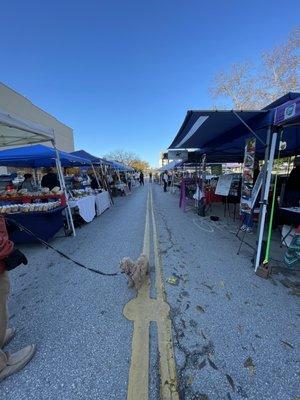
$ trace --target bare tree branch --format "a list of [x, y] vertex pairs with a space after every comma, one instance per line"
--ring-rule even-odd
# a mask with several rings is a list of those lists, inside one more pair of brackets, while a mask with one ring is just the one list
[[291, 91], [300, 91], [300, 85], [299, 73], [300, 65], [300, 56], [299, 52], [300, 46], [300, 26], [290, 33], [286, 42], [269, 51], [262, 54], [261, 63], [255, 67], [249, 61], [233, 64], [228, 72], [221, 72], [215, 77], [213, 85], [209, 90], [215, 105], [219, 100], [230, 99], [232, 107], [239, 109], [254, 109], [263, 107], [277, 98]]
[[105, 158], [117, 161], [129, 166], [138, 170], [145, 170], [150, 168], [148, 162], [146, 161], [141, 160], [139, 156], [133, 152], [127, 151], [125, 151], [120, 149], [109, 153], [104, 156], [104, 158]]

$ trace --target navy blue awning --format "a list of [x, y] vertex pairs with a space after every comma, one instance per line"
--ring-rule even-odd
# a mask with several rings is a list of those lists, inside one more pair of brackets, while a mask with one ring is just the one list
[[241, 122], [236, 115], [240, 116], [254, 131], [259, 130], [267, 126], [272, 124], [272, 119], [268, 111], [263, 110], [243, 111], [224, 110], [220, 111], [206, 110], [201, 111], [188, 111], [185, 119], [178, 133], [169, 148], [197, 148], [201, 149], [207, 146], [208, 143], [214, 140], [218, 140], [222, 137], [223, 142], [234, 139], [235, 137], [243, 134], [247, 129]]
[[[242, 162], [244, 154], [245, 140], [255, 135], [245, 126], [248, 125], [258, 138], [256, 145], [256, 156], [261, 159], [264, 157], [265, 148], [265, 144], [267, 136], [268, 128], [274, 126], [274, 118], [276, 111], [276, 107], [281, 107], [286, 101], [289, 106], [292, 100], [297, 102], [295, 99], [300, 96], [298, 93], [289, 93], [268, 106], [263, 110], [237, 111], [232, 110], [212, 111], [188, 111], [185, 119], [178, 133], [169, 148], [179, 148], [198, 149], [200, 154], [207, 154], [207, 161], [212, 162]], [[298, 154], [300, 153], [300, 130], [298, 125], [284, 127], [284, 133], [283, 138], [287, 143], [287, 148], [280, 153], [282, 157]]]

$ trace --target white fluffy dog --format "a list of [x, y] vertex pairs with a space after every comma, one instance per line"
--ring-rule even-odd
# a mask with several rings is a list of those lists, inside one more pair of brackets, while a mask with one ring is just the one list
[[135, 287], [137, 290], [141, 288], [144, 282], [149, 271], [149, 262], [147, 256], [142, 253], [139, 258], [135, 261], [134, 261], [127, 257], [123, 258], [120, 264], [122, 270], [126, 275], [128, 279], [128, 287]]

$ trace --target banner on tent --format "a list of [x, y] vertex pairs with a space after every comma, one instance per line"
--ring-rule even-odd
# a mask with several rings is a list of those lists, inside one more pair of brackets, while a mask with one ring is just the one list
[[297, 98], [297, 99], [289, 101], [278, 107], [276, 109], [274, 120], [274, 125], [281, 125], [285, 122], [289, 120], [296, 118], [294, 117], [299, 117], [300, 113], [300, 97]]
[[178, 161], [176, 160], [184, 161], [188, 160], [188, 151], [186, 150], [168, 150], [168, 159], [171, 160]]
[[255, 160], [256, 138], [251, 138], [246, 140], [243, 169], [242, 187], [241, 196], [240, 209], [244, 212], [251, 213], [252, 208], [248, 205], [251, 203], [251, 199], [254, 183], [254, 164]]

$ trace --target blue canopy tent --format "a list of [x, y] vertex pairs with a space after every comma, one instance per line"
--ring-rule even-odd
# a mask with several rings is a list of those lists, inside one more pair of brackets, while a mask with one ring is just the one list
[[[51, 167], [56, 166], [61, 187], [64, 192], [66, 200], [67, 200], [67, 194], [63, 175], [61, 167], [67, 167], [89, 165], [90, 161], [87, 159], [78, 157], [63, 151], [58, 151], [57, 149], [48, 147], [43, 145], [38, 144], [36, 145], [21, 147], [0, 151], [0, 165], [4, 166], [27, 167], [33, 168], [46, 167]], [[67, 202], [68, 214], [67, 219], [75, 237], [75, 230], [71, 212], [68, 201]]]
[[109, 160], [91, 155], [91, 154], [83, 150], [79, 150], [71, 153], [73, 155], [89, 159], [94, 165], [105, 165], [110, 167], [118, 171], [127, 172], [133, 172], [134, 170], [133, 168], [122, 163], [113, 160]]
[[[27, 146], [4, 150], [0, 151], [0, 165], [3, 166], [28, 167], [35, 168], [56, 166], [56, 162], [57, 156], [56, 150], [47, 146], [36, 144], [38, 145]], [[90, 160], [85, 158], [76, 156], [63, 151], [58, 151], [59, 156], [62, 167], [82, 166], [91, 164]]]
[[113, 167], [117, 170], [123, 172], [134, 172], [134, 169], [133, 168], [122, 163], [116, 161], [112, 161]]
[[259, 226], [258, 247], [255, 263], [255, 271], [259, 266], [265, 221], [268, 196], [278, 131], [283, 131], [283, 139], [286, 143], [286, 148], [280, 152], [282, 158], [300, 153], [300, 93], [288, 93], [266, 107], [262, 110], [242, 111], [188, 111], [185, 119], [179, 131], [171, 144], [169, 149], [188, 148], [197, 149], [199, 154], [206, 155], [208, 162], [243, 162], [245, 141], [248, 136], [256, 137], [256, 156], [260, 159], [264, 159], [267, 166], [262, 188], [261, 207]]
[[104, 161], [110, 163], [110, 166], [117, 171], [122, 172], [134, 172], [134, 169], [131, 167], [119, 162], [112, 160], [106, 160]]
[[84, 150], [78, 150], [71, 153], [73, 155], [87, 159], [89, 159], [91, 163], [92, 163], [95, 165], [104, 165], [111, 166], [112, 164], [111, 162], [105, 159], [92, 155]]

